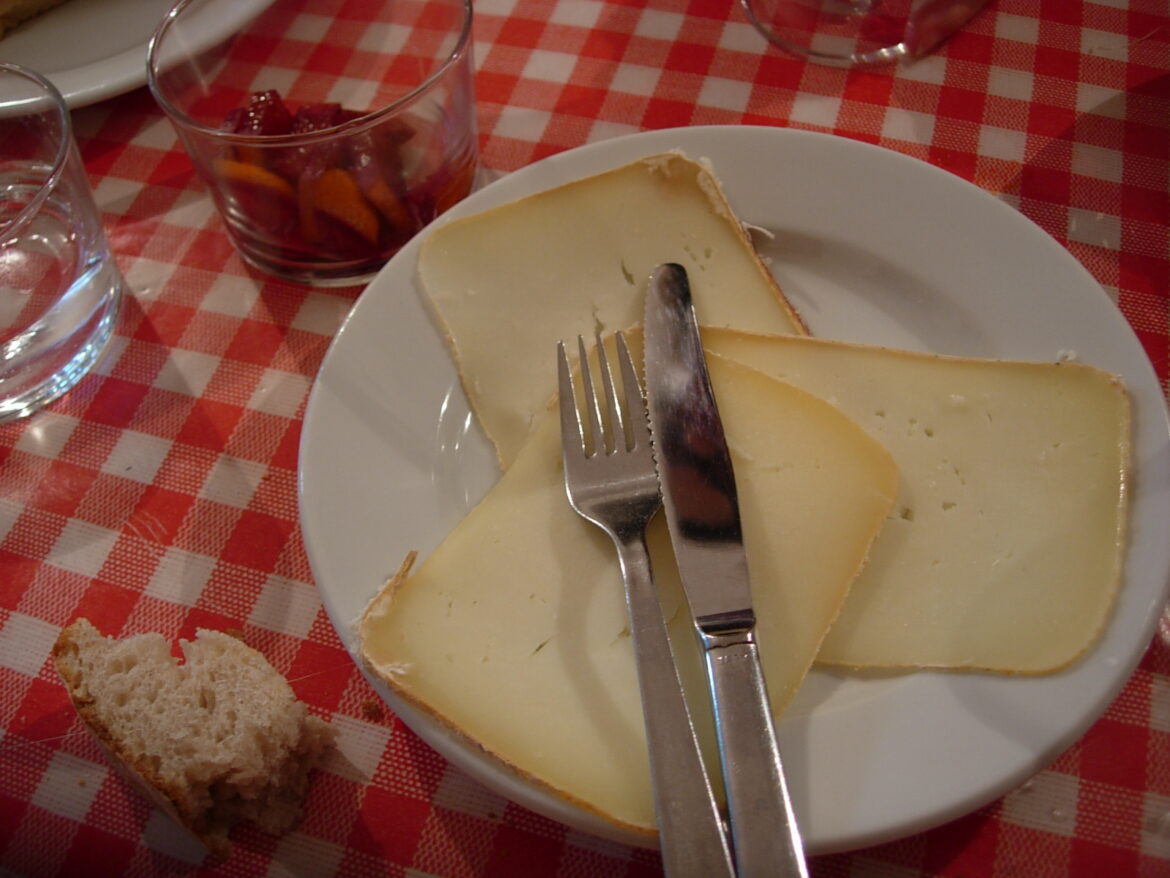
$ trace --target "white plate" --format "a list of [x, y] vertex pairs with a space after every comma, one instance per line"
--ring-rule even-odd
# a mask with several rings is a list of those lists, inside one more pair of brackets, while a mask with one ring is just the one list
[[[1066, 749], [1102, 714], [1141, 659], [1170, 591], [1170, 547], [1163, 530], [1170, 519], [1170, 439], [1165, 402], [1150, 364], [1123, 317], [1094, 280], [1068, 252], [1016, 211], [969, 183], [915, 159], [843, 138], [783, 129], [719, 126], [652, 132], [611, 140], [559, 154], [501, 179], [466, 200], [444, 218], [468, 214], [657, 152], [676, 148], [711, 160], [739, 217], [774, 232], [775, 240], [763, 246], [783, 287], [818, 335], [954, 354], [1050, 360], [1069, 353], [1124, 377], [1136, 405], [1132, 523], [1125, 581], [1106, 633], [1086, 659], [1060, 675], [1021, 679], [975, 674], [913, 673], [860, 677], [814, 670], [779, 729], [800, 823], [812, 853], [858, 848], [915, 833], [969, 812], [1016, 787]], [[352, 622], [409, 548], [429, 553], [496, 478], [493, 455], [472, 419], [444, 344], [422, 305], [415, 272], [419, 237], [390, 262], [360, 298], [324, 361], [306, 412], [301, 448], [300, 506], [306, 546], [325, 606], [349, 651], [356, 651]], [[595, 819], [514, 778], [373, 683], [390, 705], [426, 741], [482, 782], [523, 805], [580, 829], [633, 843]]]
[[[61, 91], [69, 107], [74, 109], [125, 93], [145, 84], [147, 46], [154, 31], [176, 0], [67, 0], [60, 5], [22, 24], [0, 40], [0, 60], [23, 65], [44, 75]], [[272, 0], [240, 0], [228, 15], [220, 14], [199, 19], [198, 37], [191, 45], [192, 49], [202, 48], [240, 28]]]
[[35, 70], [50, 79], [62, 93], [71, 108], [81, 107], [137, 88], [146, 82], [146, 46], [154, 30], [174, 0], [68, 0], [63, 4], [24, 23], [0, 40], [0, 60], [17, 63]]

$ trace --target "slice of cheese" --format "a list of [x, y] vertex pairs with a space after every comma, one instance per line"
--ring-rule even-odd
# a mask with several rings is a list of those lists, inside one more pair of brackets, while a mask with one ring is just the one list
[[[522, 775], [626, 828], [652, 832], [654, 817], [638, 686], [616, 553], [607, 536], [573, 512], [564, 493], [558, 416], [552, 411], [543, 418], [509, 470], [417, 571], [385, 588], [369, 605], [360, 623], [361, 652], [366, 664], [400, 695], [458, 731]], [[762, 657], [774, 709], [779, 714], [797, 689], [892, 503], [898, 476], [887, 453], [831, 405], [744, 367], [712, 357], [710, 367], [737, 474]], [[662, 514], [655, 517], [648, 537], [657, 581], [686, 678], [695, 685], [702, 672]]]
[[688, 270], [698, 315], [704, 323], [769, 332], [803, 333], [800, 320], [785, 300], [726, 201], [714, 176], [705, 167], [678, 154], [663, 154], [546, 191], [443, 226], [423, 241], [418, 260], [419, 276], [427, 298], [451, 349], [470, 403], [506, 469], [554, 391], [554, 342], [605, 330], [625, 329], [641, 322], [646, 281], [658, 264], [676, 261]]
[[1037, 674], [1057, 670], [1081, 656], [1098, 636], [1108, 616], [1121, 575], [1130, 438], [1130, 399], [1116, 377], [1082, 364], [991, 361], [942, 357], [834, 342], [704, 330], [707, 348], [831, 401], [890, 451], [900, 471], [899, 499], [818, 658], [822, 662], [859, 667], [892, 666], [976, 669]]

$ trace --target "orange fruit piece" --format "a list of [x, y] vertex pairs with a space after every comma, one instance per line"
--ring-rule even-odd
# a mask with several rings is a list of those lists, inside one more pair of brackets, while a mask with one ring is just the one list
[[297, 195], [291, 184], [282, 177], [257, 165], [232, 159], [220, 158], [213, 163], [213, 172], [219, 182], [219, 188], [225, 198], [247, 219], [247, 223], [271, 238], [286, 240], [296, 238], [298, 231]]
[[258, 187], [260, 191], [266, 191], [275, 196], [295, 200], [296, 194], [291, 184], [282, 177], [256, 164], [232, 159], [220, 158], [213, 163], [213, 169], [216, 175], [231, 183]]
[[249, 163], [263, 168], [265, 165], [265, 152], [262, 148], [255, 146], [238, 144], [233, 149], [235, 160], [241, 163]]
[[302, 228], [306, 236], [320, 241], [320, 225], [312, 214], [314, 210], [342, 224], [372, 245], [377, 243], [379, 231], [378, 218], [351, 174], [341, 168], [330, 168], [317, 175], [309, 172], [302, 176], [300, 190], [302, 218]]
[[365, 195], [368, 199], [379, 211], [396, 231], [403, 233], [410, 232], [414, 224], [410, 213], [388, 184], [382, 178], [375, 178], [367, 182], [364, 189]]

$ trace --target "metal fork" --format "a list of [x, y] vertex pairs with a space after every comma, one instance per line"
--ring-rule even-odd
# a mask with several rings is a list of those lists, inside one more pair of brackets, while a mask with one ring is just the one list
[[[678, 673], [653, 579], [645, 535], [647, 525], [661, 505], [661, 494], [650, 443], [649, 427], [641, 388], [623, 335], [615, 334], [625, 402], [619, 398], [600, 335], [596, 337], [600, 376], [605, 400], [607, 421], [603, 421], [582, 337], [577, 338], [585, 405], [579, 407], [563, 342], [558, 343], [559, 396], [566, 491], [571, 505], [580, 515], [606, 532], [614, 540], [625, 585], [626, 600], [641, 694], [661, 852], [665, 872], [672, 878], [734, 876], [728, 840], [712, 791]], [[585, 408], [587, 433], [583, 432], [580, 408]]]

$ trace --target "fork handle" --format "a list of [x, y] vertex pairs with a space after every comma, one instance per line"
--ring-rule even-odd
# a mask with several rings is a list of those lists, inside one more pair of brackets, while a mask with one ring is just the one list
[[664, 872], [671, 878], [735, 878], [729, 846], [705, 767], [675, 661], [661, 606], [653, 580], [644, 532], [615, 538], [626, 591], [626, 601], [641, 693], [655, 807]]

